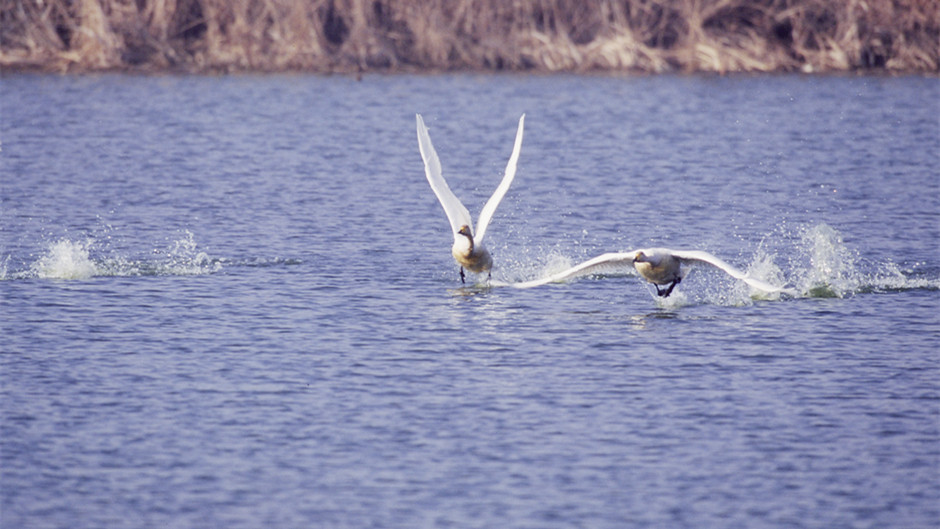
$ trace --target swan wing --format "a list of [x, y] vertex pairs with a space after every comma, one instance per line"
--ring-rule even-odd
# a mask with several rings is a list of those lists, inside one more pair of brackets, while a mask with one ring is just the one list
[[474, 235], [474, 241], [478, 243], [483, 240], [487, 227], [493, 216], [497, 207], [508, 190], [514, 178], [517, 164], [522, 144], [525, 114], [522, 114], [519, 121], [513, 150], [505, 171], [502, 181], [484, 206], [480, 214], [476, 231]]
[[617, 272], [632, 271], [635, 252], [626, 253], [606, 253], [588, 260], [566, 270], [538, 279], [510, 284], [516, 288], [531, 288], [547, 284], [566, 281], [577, 277], [607, 272]]
[[431, 142], [428, 131], [420, 114], [416, 114], [417, 128], [417, 135], [420, 151], [424, 162], [426, 175], [431, 187], [442, 206], [451, 225], [455, 238], [460, 228], [465, 225], [472, 228], [472, 220], [467, 209], [453, 193], [442, 176], [442, 167], [438, 156]]
[[708, 252], [692, 250], [690, 251], [669, 251], [676, 258], [683, 262], [688, 263], [699, 262], [708, 264], [721, 270], [734, 278], [741, 280], [754, 288], [768, 293], [785, 292], [789, 290], [779, 287], [777, 287], [766, 282], [749, 276], [749, 275]]

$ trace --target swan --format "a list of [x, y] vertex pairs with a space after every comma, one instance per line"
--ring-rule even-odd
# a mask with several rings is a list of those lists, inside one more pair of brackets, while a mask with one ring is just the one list
[[668, 297], [689, 271], [689, 265], [703, 263], [714, 267], [758, 290], [768, 293], [793, 293], [790, 289], [777, 287], [766, 282], [752, 277], [708, 252], [695, 250], [674, 250], [663, 248], [654, 248], [622, 252], [606, 253], [588, 260], [564, 271], [539, 279], [509, 284], [517, 288], [529, 288], [610, 270], [616, 270], [632, 266], [640, 276], [655, 286], [658, 297]]
[[522, 142], [525, 114], [520, 117], [513, 149], [502, 180], [497, 188], [481, 210], [475, 231], [473, 230], [471, 217], [467, 209], [450, 189], [443, 177], [440, 160], [431, 142], [428, 132], [421, 114], [416, 114], [418, 145], [424, 162], [426, 175], [431, 187], [442, 206], [447, 216], [453, 231], [454, 241], [452, 248], [452, 255], [460, 266], [460, 281], [465, 282], [464, 268], [474, 273], [490, 272], [492, 265], [492, 257], [483, 244], [484, 235], [498, 205], [510, 186], [515, 174]]

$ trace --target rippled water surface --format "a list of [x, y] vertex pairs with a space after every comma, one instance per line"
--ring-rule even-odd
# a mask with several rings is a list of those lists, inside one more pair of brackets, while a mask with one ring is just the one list
[[[0, 523], [4, 528], [193, 527], [428, 527], [702, 527], [937, 528], [940, 521], [940, 86], [936, 79], [772, 76], [611, 78], [444, 75], [387, 77], [75, 77], [7, 76], [0, 79], [2, 208], [0, 212], [0, 413]], [[630, 273], [589, 277], [527, 290], [494, 287], [478, 276], [462, 287], [451, 255], [449, 225], [424, 176], [415, 133], [415, 112], [424, 115], [451, 187], [475, 216], [500, 180], [522, 112], [527, 124], [517, 176], [486, 235], [500, 282], [534, 279], [598, 254], [654, 246], [707, 250], [759, 278], [794, 289], [795, 295], [761, 296], [717, 271], [696, 268], [667, 299]]]

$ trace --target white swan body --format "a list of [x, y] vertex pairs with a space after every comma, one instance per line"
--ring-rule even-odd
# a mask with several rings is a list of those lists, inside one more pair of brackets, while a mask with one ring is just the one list
[[449, 220], [454, 237], [452, 254], [460, 267], [461, 280], [464, 281], [464, 268], [476, 273], [488, 272], [492, 267], [492, 258], [483, 244], [484, 235], [497, 207], [509, 188], [514, 177], [522, 143], [525, 114], [520, 118], [513, 149], [502, 180], [481, 211], [475, 233], [469, 212], [450, 189], [443, 177], [440, 160], [432, 144], [422, 117], [419, 113], [416, 117], [419, 148], [424, 162], [426, 175], [431, 187], [442, 206]]
[[[765, 293], [791, 293], [789, 289], [774, 286], [764, 281], [752, 277], [715, 256], [706, 252], [693, 250], [684, 251], [661, 248], [652, 248], [619, 253], [606, 253], [579, 264], [567, 270], [539, 279], [511, 284], [515, 288], [529, 288], [556, 282], [565, 281], [576, 277], [610, 271], [620, 271], [630, 266], [642, 277], [655, 286], [659, 296], [667, 297], [688, 272], [688, 265], [703, 263], [719, 269], [736, 279], [743, 281], [750, 286]], [[665, 289], [659, 288], [666, 285]]]

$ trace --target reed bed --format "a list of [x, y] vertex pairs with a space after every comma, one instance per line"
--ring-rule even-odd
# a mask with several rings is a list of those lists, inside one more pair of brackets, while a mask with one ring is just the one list
[[551, 72], [625, 71], [630, 72], [705, 71], [709, 72], [850, 71], [926, 72], [935, 75], [940, 69], [940, 2], [929, 0], [312, 0], [0, 0], [0, 66], [5, 70], [35, 69], [67, 72], [114, 70], [213, 72], [262, 71], [302, 71], [323, 72], [491, 70]]

